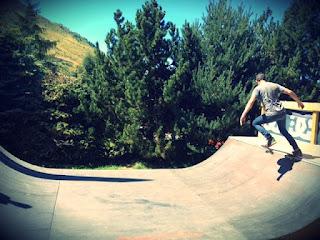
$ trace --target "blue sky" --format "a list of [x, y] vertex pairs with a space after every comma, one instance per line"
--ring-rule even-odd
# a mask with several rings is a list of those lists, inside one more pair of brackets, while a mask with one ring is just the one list
[[[67, 27], [72, 31], [76, 32], [85, 37], [93, 43], [98, 41], [101, 49], [105, 51], [105, 47], [104, 40], [106, 35], [110, 29], [115, 27], [115, 23], [113, 19], [113, 14], [118, 8], [122, 11], [125, 18], [135, 24], [135, 16], [137, 9], [140, 9], [145, 2], [144, 0], [68, 0], [38, 0], [41, 15], [56, 23], [60, 23]], [[166, 13], [165, 21], [173, 21], [180, 29], [186, 20], [191, 23], [198, 19], [201, 21], [202, 17], [206, 12], [206, 7], [210, 0], [158, 0], [158, 2]], [[254, 14], [260, 15], [267, 7], [270, 7], [276, 20], [281, 20], [284, 12], [290, 4], [291, 0], [231, 0], [231, 5], [236, 8], [242, 1], [246, 7], [250, 7]]]

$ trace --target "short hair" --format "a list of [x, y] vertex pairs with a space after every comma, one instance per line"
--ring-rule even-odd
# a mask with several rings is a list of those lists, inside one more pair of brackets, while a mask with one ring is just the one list
[[256, 80], [258, 81], [263, 80], [265, 80], [265, 74], [261, 73], [258, 73], [256, 76]]

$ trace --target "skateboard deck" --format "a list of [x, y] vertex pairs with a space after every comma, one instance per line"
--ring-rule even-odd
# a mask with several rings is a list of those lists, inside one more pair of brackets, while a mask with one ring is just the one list
[[266, 145], [261, 145], [262, 148], [264, 148], [266, 153], [274, 154], [274, 150], [270, 147], [264, 146]]

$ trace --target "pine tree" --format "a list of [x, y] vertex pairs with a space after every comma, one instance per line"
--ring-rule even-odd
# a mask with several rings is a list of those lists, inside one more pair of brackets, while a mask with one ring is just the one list
[[176, 60], [177, 66], [175, 69], [175, 73], [171, 75], [170, 79], [166, 82], [163, 93], [165, 102], [167, 103], [167, 122], [165, 122], [165, 128], [168, 136], [163, 143], [162, 150], [162, 155], [166, 158], [173, 160], [177, 158], [183, 152], [185, 152], [185, 148], [188, 143], [188, 138], [192, 133], [192, 128], [190, 132], [186, 132], [184, 128], [185, 127], [184, 120], [187, 116], [189, 114], [199, 110], [200, 106], [200, 97], [197, 93], [193, 81], [193, 74], [197, 69], [198, 66], [202, 64], [202, 52], [200, 44], [200, 37], [197, 33], [197, 25], [191, 26], [186, 22], [183, 27], [181, 40], [179, 42]]
[[199, 36], [197, 36], [192, 28], [189, 23], [185, 23], [182, 33], [182, 38], [180, 46], [178, 58], [179, 62], [175, 72], [165, 84], [164, 93], [165, 101], [178, 108], [191, 109], [196, 107], [196, 96], [192, 96], [194, 92], [192, 80], [193, 71], [196, 70], [199, 64], [202, 65], [202, 55]]
[[117, 94], [119, 100], [116, 105], [117, 112], [122, 128], [122, 135], [116, 137], [116, 145], [124, 147], [126, 153], [137, 154], [144, 156], [153, 156], [160, 137], [163, 135], [162, 127], [164, 119], [163, 86], [170, 76], [171, 72], [169, 68], [168, 59], [170, 55], [170, 43], [165, 37], [171, 24], [164, 21], [165, 13], [155, 0], [144, 4], [141, 9], [136, 12], [136, 25], [126, 21], [120, 10], [117, 10], [114, 16], [117, 25], [117, 29], [112, 29], [107, 36], [106, 41], [108, 48], [108, 58], [110, 58], [111, 66], [115, 75], [117, 90], [113, 91]]
[[117, 29], [112, 29], [106, 39], [107, 46], [109, 46], [108, 57], [111, 63], [111, 67], [115, 75], [114, 88], [113, 93], [115, 100], [115, 110], [119, 126], [119, 134], [116, 135], [112, 145], [113, 147], [122, 149], [122, 154], [140, 154], [145, 151], [146, 145], [147, 145], [141, 129], [143, 125], [144, 112], [145, 107], [143, 101], [143, 97], [147, 95], [144, 76], [145, 76], [145, 72], [143, 58], [141, 52], [141, 46], [139, 42], [137, 30], [135, 26], [124, 18], [121, 11], [117, 10], [114, 15], [114, 18], [117, 24]]
[[89, 56], [85, 59], [83, 69], [79, 86], [76, 90], [79, 103], [78, 107], [75, 108], [74, 114], [79, 117], [80, 122], [83, 133], [81, 138], [77, 139], [81, 141], [77, 145], [84, 151], [87, 156], [89, 155], [88, 160], [97, 160], [117, 155], [116, 149], [113, 148], [117, 132], [119, 128], [118, 116], [116, 116], [115, 107], [116, 101], [114, 91], [116, 87], [112, 85], [114, 76], [110, 66], [110, 62], [105, 55], [99, 48], [98, 42], [97, 42], [94, 56]]
[[[44, 154], [46, 154], [40, 145], [42, 140], [46, 138], [43, 127], [43, 111], [42, 80], [45, 73], [48, 60], [46, 53], [55, 43], [43, 39], [41, 35], [42, 30], [37, 23], [37, 11], [34, 5], [28, 3], [23, 13], [19, 15], [16, 22], [10, 22], [6, 21], [6, 15], [2, 15], [2, 19], [5, 24], [1, 25], [0, 34], [0, 78], [0, 107], [1, 115], [0, 120], [1, 128], [1, 143], [13, 150], [18, 156], [24, 151], [24, 158], [29, 159], [32, 155], [32, 151], [39, 151]], [[6, 6], [10, 9], [10, 4]], [[17, 14], [14, 10], [13, 14]], [[35, 135], [37, 139], [34, 139]]]
[[[155, 0], [150, 1], [152, 2], [147, 2], [143, 5], [142, 9], [137, 11], [136, 18], [137, 33], [142, 55], [144, 71], [144, 80], [146, 87], [147, 95], [142, 99], [146, 107], [143, 128], [146, 139], [151, 143], [156, 145], [156, 149], [159, 148], [160, 140], [164, 138], [164, 132], [163, 125], [165, 121], [164, 111], [163, 90], [165, 82], [169, 79], [171, 72], [168, 66], [168, 60], [170, 56], [170, 45], [169, 40], [165, 38], [171, 25], [171, 23], [164, 21], [165, 13]], [[150, 149], [150, 153], [155, 150]]]
[[319, 1], [313, 0], [305, 1], [295, 0], [285, 13], [283, 22], [276, 32], [274, 43], [271, 48], [275, 54], [269, 56], [272, 62], [267, 72], [270, 80], [273, 80], [294, 90], [300, 95], [303, 100], [319, 101], [320, 97], [319, 91], [320, 87], [319, 83], [320, 75], [319, 67], [320, 61], [319, 53], [320, 51], [320, 6]]
[[189, 152], [193, 154], [202, 154], [202, 156], [212, 153], [208, 145], [209, 139], [220, 140], [225, 140], [229, 135], [244, 133], [249, 128], [240, 129], [238, 122], [239, 117], [247, 99], [246, 94], [252, 89], [252, 81], [259, 65], [259, 45], [257, 44], [253, 26], [250, 22], [251, 13], [245, 11], [241, 5], [238, 9], [233, 9], [226, 0], [221, 0], [216, 3], [211, 1], [207, 8], [207, 13], [204, 19], [202, 40], [203, 64], [201, 64], [193, 75], [194, 88], [200, 97], [202, 107], [200, 111], [194, 112], [189, 112], [186, 118], [190, 123], [185, 123], [187, 131], [193, 134], [189, 134], [188, 146]]

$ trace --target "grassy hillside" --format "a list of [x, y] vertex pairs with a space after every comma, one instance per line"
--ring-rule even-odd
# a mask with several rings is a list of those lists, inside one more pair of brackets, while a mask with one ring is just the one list
[[[88, 41], [88, 40], [76, 33], [72, 32], [61, 24], [54, 23], [43, 17], [39, 15], [38, 22], [39, 26], [43, 29], [43, 38], [56, 42], [56, 46], [48, 52], [49, 54], [54, 56], [59, 63], [68, 71], [71, 72], [75, 70], [82, 62], [85, 56], [89, 54], [93, 53], [94, 45]], [[18, 15], [23, 13], [25, 6], [17, 1], [13, 0], [12, 2], [4, 4], [2, 2], [0, 5], [0, 28], [7, 28], [14, 27], [18, 19]]]
[[53, 41], [57, 43], [55, 47], [49, 51], [49, 54], [54, 56], [68, 66], [71, 71], [74, 71], [82, 62], [84, 58], [87, 54], [93, 54], [93, 45], [89, 41], [82, 37], [78, 34], [72, 32], [62, 25], [50, 22], [49, 20], [43, 17], [39, 17], [39, 25], [44, 29], [43, 36], [47, 39]]

